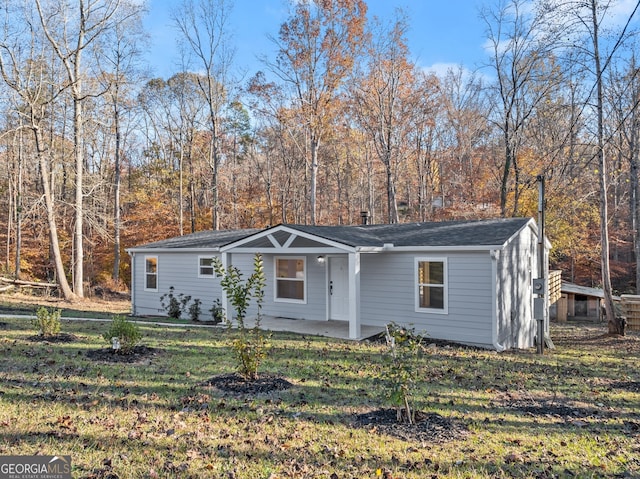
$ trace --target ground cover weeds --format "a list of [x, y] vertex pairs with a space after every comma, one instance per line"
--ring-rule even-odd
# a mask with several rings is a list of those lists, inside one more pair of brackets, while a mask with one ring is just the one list
[[205, 384], [208, 378], [234, 371], [235, 357], [229, 345], [237, 331], [215, 328], [140, 326], [145, 344], [158, 353], [117, 364], [90, 359], [87, 353], [104, 347], [105, 323], [64, 321], [64, 328], [78, 338], [69, 344], [34, 340], [28, 319], [4, 319], [0, 339], [0, 455], [58, 454], [72, 456], [73, 478], [222, 478], [226, 479], [343, 478], [619, 478], [640, 476], [640, 374], [635, 366], [640, 356], [640, 340], [634, 332], [622, 339], [603, 336], [604, 328], [552, 327], [555, 349], [540, 357], [533, 351], [499, 353], [441, 344], [426, 347], [424, 360], [416, 366], [415, 409], [463, 424], [468, 432], [442, 441], [403, 439], [382, 432], [374, 425], [358, 426], [353, 417], [379, 409], [388, 400], [379, 376], [386, 366], [383, 360], [384, 343], [351, 342], [274, 332], [271, 352], [264, 359], [260, 370], [288, 379], [293, 387], [263, 394], [234, 394]]

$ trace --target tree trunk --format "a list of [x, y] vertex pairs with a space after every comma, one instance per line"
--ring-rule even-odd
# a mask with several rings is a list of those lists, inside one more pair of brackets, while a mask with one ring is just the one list
[[36, 127], [33, 128], [35, 139], [38, 158], [47, 214], [47, 221], [49, 230], [50, 248], [56, 274], [56, 281], [65, 300], [72, 301], [78, 298], [71, 289], [67, 280], [62, 260], [58, 238], [53, 193], [51, 188], [48, 162], [44, 148], [40, 130]]
[[318, 164], [318, 157], [319, 141], [312, 133], [311, 137], [310, 148], [311, 152], [310, 179], [309, 209], [310, 213], [310, 222], [313, 226], [316, 224], [317, 200], [317, 186]]
[[390, 158], [385, 161], [386, 173], [387, 193], [388, 223], [391, 224], [398, 223], [399, 221], [397, 206], [396, 193], [395, 186], [392, 169], [390, 162]]
[[630, 191], [631, 211], [633, 230], [633, 240], [636, 265], [636, 270], [635, 274], [636, 282], [636, 294], [639, 294], [640, 288], [640, 187], [638, 179], [638, 150], [636, 129], [634, 128], [632, 134], [634, 138], [634, 142], [631, 153], [630, 162]]
[[20, 138], [19, 140], [20, 144], [19, 149], [17, 185], [17, 193], [15, 206], [16, 210], [15, 229], [15, 269], [14, 274], [16, 279], [20, 279], [21, 273], [21, 258], [22, 236], [22, 225], [23, 193], [23, 159], [22, 157], [24, 149], [23, 141], [24, 142], [22, 127], [19, 133]]
[[506, 119], [504, 129], [505, 155], [501, 185], [500, 196], [500, 202], [501, 216], [506, 218], [506, 212], [508, 196], [508, 187], [513, 153], [511, 148], [510, 139], [510, 133], [508, 121]]
[[74, 98], [74, 116], [73, 120], [74, 126], [74, 141], [75, 165], [76, 169], [75, 176], [75, 217], [74, 240], [73, 281], [74, 293], [79, 297], [84, 297], [83, 287], [84, 283], [83, 274], [84, 259], [83, 244], [83, 221], [84, 217], [83, 208], [84, 203], [83, 188], [84, 157], [83, 152], [83, 119], [82, 104], [80, 98], [80, 84], [76, 83]]
[[121, 169], [120, 146], [121, 142], [120, 119], [118, 104], [118, 97], [117, 92], [114, 101], [115, 146], [114, 165], [114, 259], [112, 277], [114, 281], [119, 282], [120, 272], [120, 263], [121, 259], [120, 254], [120, 236], [121, 224], [120, 201], [121, 177]]
[[608, 325], [609, 334], [624, 334], [624, 321], [616, 315], [613, 299], [610, 274], [608, 224], [607, 164], [604, 149], [603, 104], [602, 72], [599, 53], [599, 44], [597, 13], [597, 0], [591, 0], [590, 4], [593, 26], [593, 40], [597, 94], [597, 152], [599, 168], [600, 200], [600, 219], [602, 284], [603, 288], [605, 313]]

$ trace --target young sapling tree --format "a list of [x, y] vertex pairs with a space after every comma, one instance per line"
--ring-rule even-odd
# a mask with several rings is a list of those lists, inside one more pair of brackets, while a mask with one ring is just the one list
[[[238, 337], [232, 341], [232, 345], [238, 364], [239, 373], [246, 378], [252, 380], [258, 377], [257, 371], [262, 360], [265, 356], [269, 346], [267, 337], [260, 329], [261, 310], [264, 298], [264, 290], [266, 283], [262, 255], [256, 254], [254, 258], [254, 265], [253, 272], [245, 281], [241, 272], [236, 266], [230, 265], [225, 269], [219, 258], [214, 258], [213, 263], [217, 276], [221, 278], [220, 284], [235, 312], [235, 318], [226, 317], [227, 325], [232, 328], [234, 318], [238, 330]], [[257, 311], [255, 323], [253, 328], [247, 328], [245, 322], [247, 312], [252, 300], [256, 301]]]
[[385, 358], [387, 367], [385, 371], [388, 397], [396, 409], [398, 422], [407, 422], [411, 424], [415, 424], [415, 410], [413, 404], [413, 395], [418, 374], [418, 359], [422, 344], [423, 336], [416, 334], [414, 328], [408, 328], [402, 327], [393, 322], [386, 325], [386, 332], [385, 336], [387, 347]]

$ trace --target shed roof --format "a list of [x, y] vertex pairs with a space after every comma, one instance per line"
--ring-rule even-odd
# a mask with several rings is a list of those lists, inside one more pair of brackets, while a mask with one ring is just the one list
[[132, 248], [129, 251], [163, 249], [216, 249], [247, 238], [257, 233], [263, 233], [284, 226], [316, 237], [354, 247], [382, 247], [386, 244], [392, 244], [396, 247], [427, 246], [496, 246], [505, 244], [509, 239], [532, 220], [528, 218], [501, 218], [499, 219], [471, 220], [436, 222], [338, 226], [320, 226], [289, 224], [279, 225], [263, 230], [256, 229], [204, 231], [159, 241]]

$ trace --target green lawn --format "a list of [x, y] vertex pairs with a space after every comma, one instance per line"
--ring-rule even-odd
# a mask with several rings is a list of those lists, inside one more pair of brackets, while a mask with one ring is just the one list
[[134, 363], [112, 363], [90, 359], [86, 353], [107, 347], [102, 337], [108, 323], [63, 321], [62, 332], [76, 335], [78, 340], [67, 343], [33, 341], [30, 321], [4, 318], [0, 336], [0, 455], [71, 455], [74, 478], [303, 478], [465, 478], [640, 477], [640, 339], [636, 333], [623, 338], [601, 338], [602, 328], [553, 327], [556, 349], [540, 357], [532, 351], [498, 353], [457, 347], [428, 347], [420, 361], [418, 409], [449, 419], [467, 431], [445, 441], [413, 441], [400, 439], [372, 428], [354, 425], [355, 415], [387, 406], [381, 385], [384, 368], [382, 344], [358, 343], [275, 333], [271, 340], [272, 347], [260, 371], [280, 376], [293, 384], [292, 388], [265, 394], [237, 395], [205, 385], [209, 378], [234, 371], [233, 357], [228, 346], [233, 333], [221, 328], [205, 328], [141, 326], [145, 344], [155, 353]]

